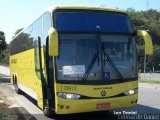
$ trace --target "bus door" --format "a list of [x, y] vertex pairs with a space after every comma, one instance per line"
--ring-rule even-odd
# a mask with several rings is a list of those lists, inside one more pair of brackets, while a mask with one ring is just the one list
[[[45, 95], [45, 90], [46, 82], [44, 78], [43, 69], [44, 68], [42, 64], [42, 51], [41, 42], [41, 38], [39, 37], [38, 36], [34, 42], [34, 56], [35, 70], [38, 80], [36, 88], [37, 92], [36, 90], [37, 96], [38, 106], [42, 108], [43, 110], [44, 106], [44, 99], [47, 97], [43, 95]], [[43, 62], [44, 64], [44, 61]]]
[[48, 38], [46, 41], [46, 46], [43, 46], [42, 48], [41, 41], [40, 37], [38, 37], [37, 40], [36, 39], [34, 43], [35, 47], [34, 51], [35, 53], [35, 68], [38, 79], [42, 82], [41, 83], [39, 87], [36, 88], [38, 88], [37, 92], [37, 96], [39, 96], [38, 101], [38, 105], [44, 110], [45, 110], [45, 108], [48, 115], [48, 110], [50, 111], [55, 105], [54, 99], [55, 97], [54, 92], [54, 88], [53, 65], [53, 57], [49, 57], [48, 54]]

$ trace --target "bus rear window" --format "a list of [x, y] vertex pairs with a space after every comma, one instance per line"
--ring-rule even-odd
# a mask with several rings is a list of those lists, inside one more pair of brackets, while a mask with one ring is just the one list
[[100, 32], [117, 33], [131, 33], [133, 32], [129, 18], [126, 14], [111, 12], [93, 11], [69, 11], [65, 10], [67, 11], [60, 11], [54, 12], [54, 24], [56, 29], [60, 32]]

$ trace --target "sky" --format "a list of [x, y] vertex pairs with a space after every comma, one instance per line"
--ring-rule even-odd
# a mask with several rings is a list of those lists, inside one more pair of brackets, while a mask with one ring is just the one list
[[16, 30], [22, 28], [26, 27], [29, 24], [41, 13], [49, 7], [51, 6], [60, 5], [78, 5], [97, 6], [103, 6], [113, 8], [117, 8], [125, 10], [128, 8], [133, 8], [137, 11], [145, 10], [150, 9], [154, 9], [160, 11], [160, 0], [11, 0], [2, 0], [0, 6], [0, 31], [2, 31], [5, 33], [6, 37], [6, 42], [9, 43], [12, 39]]

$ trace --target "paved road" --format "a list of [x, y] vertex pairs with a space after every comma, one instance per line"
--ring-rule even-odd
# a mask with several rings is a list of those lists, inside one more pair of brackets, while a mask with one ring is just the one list
[[138, 103], [137, 107], [131, 109], [115, 110], [117, 111], [121, 111], [119, 112], [126, 111], [137, 111], [137, 115], [139, 115], [143, 117], [143, 119], [144, 119], [151, 120], [144, 115], [148, 114], [157, 116], [156, 115], [159, 117], [155, 120], [160, 120], [160, 96], [159, 98], [160, 94], [160, 85], [158, 84], [154, 84], [140, 83], [139, 86], [139, 96]]
[[[160, 96], [159, 98], [160, 92], [160, 85], [150, 84], [140, 84], [139, 91], [139, 98], [138, 105], [134, 108], [126, 109], [122, 109], [110, 111], [99, 112], [95, 112], [79, 114], [58, 116], [54, 118], [48, 118], [44, 116], [42, 111], [36, 106], [32, 103], [30, 98], [27, 97], [29, 96], [23, 95], [19, 95], [15, 94], [15, 97], [14, 97], [18, 104], [23, 107], [30, 113], [38, 120], [77, 120], [105, 120], [110, 119], [108, 120], [124, 119], [123, 116], [124, 115], [116, 115], [113, 113], [117, 112], [121, 112], [125, 111], [132, 112], [130, 111], [135, 111], [138, 113], [135, 115], [139, 115], [143, 117], [144, 117], [145, 114], [149, 114], [153, 115], [154, 114], [159, 115], [159, 120], [160, 118]], [[0, 84], [2, 84], [6, 87], [3, 88], [9, 89], [7, 88], [12, 88], [11, 90], [13, 91], [13, 85], [5, 82], [9, 82], [9, 79], [0, 79]], [[131, 118], [126, 118], [129, 119]], [[146, 117], [145, 119], [147, 119]]]
[[0, 66], [0, 73], [4, 74], [9, 76], [10, 74], [10, 69], [9, 68], [4, 66]]

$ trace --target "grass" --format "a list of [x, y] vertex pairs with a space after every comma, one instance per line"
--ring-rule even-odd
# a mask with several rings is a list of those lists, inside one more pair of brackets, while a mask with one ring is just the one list
[[160, 84], [160, 80], [139, 80], [140, 83], [151, 83], [156, 84]]
[[2, 77], [6, 77], [8, 76], [0, 73], [0, 78]]

